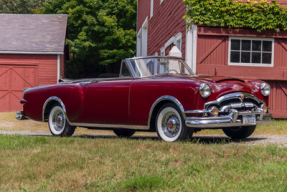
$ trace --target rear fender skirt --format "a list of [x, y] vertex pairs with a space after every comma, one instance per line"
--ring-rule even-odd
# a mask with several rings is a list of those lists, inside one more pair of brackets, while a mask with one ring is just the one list
[[185, 111], [182, 104], [174, 97], [173, 96], [165, 95], [167, 96], [163, 96], [157, 99], [153, 104], [150, 110], [149, 114], [148, 123], [148, 127], [150, 127], [151, 120], [152, 114], [154, 110], [154, 109], [157, 105], [158, 104], [162, 101], [170, 101], [177, 105], [181, 112], [185, 120], [186, 118]]
[[51, 101], [57, 101], [61, 106], [64, 112], [64, 114], [66, 118], [70, 125], [72, 125], [68, 119], [65, 106], [61, 99], [55, 96], [51, 96], [53, 97], [48, 98], [45, 102], [43, 106], [42, 113], [42, 120], [44, 123], [45, 119], [44, 115], [47, 104]]

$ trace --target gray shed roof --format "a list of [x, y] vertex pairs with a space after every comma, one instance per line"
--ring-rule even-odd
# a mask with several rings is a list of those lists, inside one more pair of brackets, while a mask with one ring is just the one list
[[64, 50], [65, 41], [67, 24], [68, 15], [62, 15], [34, 14], [36, 15], [28, 14], [0, 14], [0, 53], [32, 53], [55, 54], [63, 54]]

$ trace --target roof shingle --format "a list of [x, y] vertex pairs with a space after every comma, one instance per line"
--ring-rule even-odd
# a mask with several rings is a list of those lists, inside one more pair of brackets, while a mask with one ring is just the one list
[[66, 33], [68, 15], [59, 15], [37, 14], [33, 15], [27, 14], [0, 14], [0, 52], [5, 52], [9, 53], [18, 52], [35, 52], [58, 53], [63, 53], [64, 49]]

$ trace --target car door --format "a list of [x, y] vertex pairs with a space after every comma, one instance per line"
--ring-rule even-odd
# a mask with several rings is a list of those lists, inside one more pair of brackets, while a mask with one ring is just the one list
[[[83, 114], [82, 118], [85, 122], [83, 123], [100, 124], [109, 124], [128, 125], [130, 124], [129, 103], [129, 98], [130, 86], [133, 79], [131, 76], [123, 72], [121, 72], [120, 78], [107, 79], [103, 80], [103, 79], [85, 85], [85, 102], [82, 114]], [[124, 71], [125, 63], [122, 63], [121, 71]]]

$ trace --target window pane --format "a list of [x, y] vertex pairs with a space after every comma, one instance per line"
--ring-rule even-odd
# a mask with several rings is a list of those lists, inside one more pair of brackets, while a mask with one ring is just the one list
[[272, 58], [271, 53], [263, 53], [262, 56], [262, 63], [267, 64], [271, 64], [271, 56]]
[[254, 53], [253, 51], [252, 56], [252, 63], [261, 63], [261, 53], [255, 53], [257, 52]]
[[122, 70], [122, 77], [131, 77], [131, 75], [126, 65], [126, 63], [123, 63]]
[[253, 40], [252, 43], [252, 50], [255, 51], [261, 51], [261, 41], [259, 41]]
[[239, 63], [240, 61], [240, 52], [231, 51], [231, 55], [230, 58], [231, 62], [235, 63]]
[[263, 51], [266, 51], [271, 52], [272, 50], [272, 41], [263, 41]]
[[231, 40], [231, 50], [240, 50], [240, 40]]
[[251, 47], [251, 40], [242, 40], [242, 49], [240, 50], [246, 50], [250, 51]]
[[250, 52], [242, 52], [241, 55], [241, 63], [250, 63]]

